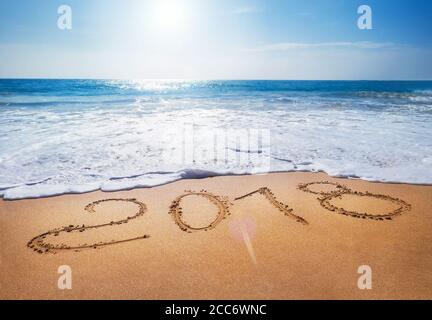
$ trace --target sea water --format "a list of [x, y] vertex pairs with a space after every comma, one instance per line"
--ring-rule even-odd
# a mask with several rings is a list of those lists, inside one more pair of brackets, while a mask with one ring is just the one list
[[[100, 189], [110, 191], [159, 185], [186, 178], [288, 171], [323, 171], [333, 176], [365, 179], [375, 181], [432, 184], [432, 81], [240, 81], [82, 80], [2, 80], [0, 82], [0, 195], [7, 199], [34, 198], [69, 193], [82, 193]], [[197, 161], [185, 161], [184, 150], [191, 147], [210, 150], [221, 135], [230, 142], [218, 146], [216, 152], [202, 154]], [[240, 146], [237, 138], [248, 134], [249, 144]], [[182, 153], [182, 161], [175, 161], [172, 155]], [[238, 154], [247, 154], [247, 161], [239, 161]], [[192, 132], [194, 139], [185, 139], [185, 132]], [[257, 133], [256, 144], [251, 143], [253, 132]], [[223, 161], [214, 161], [222, 154]], [[263, 156], [268, 162], [262, 166]]]

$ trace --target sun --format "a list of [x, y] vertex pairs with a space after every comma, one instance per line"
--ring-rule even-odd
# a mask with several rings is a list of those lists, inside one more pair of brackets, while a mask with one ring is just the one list
[[155, 5], [153, 16], [154, 22], [157, 28], [162, 30], [169, 31], [180, 31], [186, 28], [188, 20], [186, 6], [184, 2], [180, 0], [159, 0]]

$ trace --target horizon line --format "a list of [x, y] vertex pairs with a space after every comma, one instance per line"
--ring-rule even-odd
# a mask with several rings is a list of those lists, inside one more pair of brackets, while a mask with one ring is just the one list
[[107, 78], [97, 77], [93, 78], [87, 77], [80, 78], [70, 77], [61, 78], [53, 77], [1, 77], [0, 75], [0, 80], [90, 80], [113, 81], [117, 81], [121, 80], [126, 81], [362, 81], [366, 82], [379, 81], [393, 82], [402, 81], [432, 81], [432, 79], [388, 79], [383, 78], [381, 79], [315, 79], [311, 78], [303, 79], [292, 79], [286, 78], [287, 79], [258, 78]]

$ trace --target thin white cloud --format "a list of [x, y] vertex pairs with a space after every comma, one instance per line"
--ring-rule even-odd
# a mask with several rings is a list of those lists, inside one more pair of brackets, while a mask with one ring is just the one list
[[241, 6], [236, 8], [235, 8], [230, 12], [233, 14], [243, 14], [256, 13], [260, 11], [260, 9], [254, 6]]
[[321, 48], [344, 48], [367, 49], [377, 49], [394, 47], [394, 44], [390, 42], [375, 42], [363, 41], [361, 42], [330, 42], [310, 43], [288, 42], [276, 43], [264, 45], [252, 49], [248, 49], [245, 51], [284, 51], [296, 49]]
[[310, 12], [296, 12], [298, 13], [287, 14], [290, 16], [294, 16], [303, 17], [312, 16], [312, 13]]

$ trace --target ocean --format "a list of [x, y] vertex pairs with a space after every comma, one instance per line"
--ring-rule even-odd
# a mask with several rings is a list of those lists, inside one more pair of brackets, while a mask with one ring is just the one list
[[17, 80], [0, 79], [0, 195], [7, 199], [35, 198], [70, 193], [80, 193], [98, 190], [111, 191], [159, 185], [186, 178], [200, 178], [221, 175], [264, 174], [268, 172], [303, 171], [323, 171], [333, 176], [364, 179], [372, 181], [432, 184], [432, 81], [220, 81], [56, 80]]

